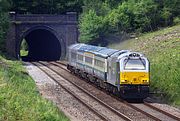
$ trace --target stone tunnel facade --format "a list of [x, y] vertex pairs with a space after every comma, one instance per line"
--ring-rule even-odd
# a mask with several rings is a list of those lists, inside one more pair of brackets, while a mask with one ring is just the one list
[[[42, 14], [44, 15], [34, 14], [30, 15], [12, 14], [11, 12], [10, 16], [11, 22], [9, 31], [7, 35], [7, 39], [6, 44], [7, 52], [11, 55], [18, 59], [20, 58], [20, 48], [23, 38], [28, 38], [28, 35], [34, 31], [39, 30], [47, 31], [48, 32], [52, 34], [57, 39], [60, 44], [59, 51], [60, 56], [59, 59], [62, 60], [66, 58], [67, 47], [72, 44], [76, 43], [78, 40], [78, 34], [77, 21], [77, 17], [76, 13], [72, 12], [69, 12], [64, 15], [50, 15]], [[44, 36], [42, 35], [35, 35], [38, 36]], [[37, 47], [38, 45], [40, 43], [37, 43]], [[35, 37], [33, 38], [37, 38], [39, 37]], [[46, 49], [42, 50], [45, 51], [45, 50]], [[36, 52], [31, 52], [34, 53]]]

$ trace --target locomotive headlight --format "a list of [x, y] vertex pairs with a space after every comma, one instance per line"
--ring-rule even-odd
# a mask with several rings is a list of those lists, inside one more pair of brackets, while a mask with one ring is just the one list
[[150, 81], [148, 80], [143, 80], [143, 83], [148, 83]]
[[127, 80], [121, 80], [122, 84], [123, 83], [127, 82]]

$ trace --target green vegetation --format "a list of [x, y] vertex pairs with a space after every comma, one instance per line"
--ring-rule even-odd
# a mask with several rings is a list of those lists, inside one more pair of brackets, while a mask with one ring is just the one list
[[82, 6], [83, 0], [30, 0], [32, 1], [22, 0], [19, 1], [15, 0], [9, 0], [11, 4], [11, 10], [21, 14], [31, 14], [29, 13], [38, 14], [60, 14], [65, 13], [69, 11], [71, 11], [69, 12], [75, 11], [79, 13], [82, 11]]
[[4, 53], [5, 49], [5, 39], [6, 33], [8, 29], [9, 23], [8, 14], [7, 13], [8, 9], [10, 6], [10, 4], [5, 0], [1, 0], [0, 3], [0, 51], [3, 51]]
[[80, 30], [81, 34], [80, 38], [81, 42], [86, 43], [90, 42], [89, 41], [93, 42], [93, 40], [91, 39], [96, 38], [100, 38], [101, 35], [102, 37], [101, 32], [103, 35], [103, 29], [105, 28], [104, 24], [102, 20], [104, 18], [97, 16], [97, 15], [95, 11], [93, 10], [89, 10], [87, 14], [83, 14], [82, 17], [80, 24], [80, 28], [81, 28]]
[[[159, 28], [177, 24], [177, 26], [155, 32], [152, 32], [148, 34], [144, 34], [138, 38], [123, 42], [119, 44], [113, 44], [110, 42], [110, 47], [121, 49], [129, 49], [139, 51], [146, 54], [150, 60], [151, 64], [151, 85], [153, 90], [159, 89], [167, 94], [165, 98], [170, 102], [177, 105], [180, 105], [180, 67], [180, 59], [179, 55], [180, 41], [179, 37], [180, 29], [180, 7], [180, 0], [104, 0], [43, 0], [34, 0], [30, 1], [24, 0], [0, 0], [0, 52], [5, 52], [5, 38], [9, 23], [8, 15], [8, 11], [14, 11], [21, 14], [58, 14], [65, 13], [69, 11], [75, 11], [80, 15], [79, 20], [80, 38], [80, 42], [94, 44], [103, 43], [106, 36], [111, 34], [128, 33], [142, 33], [156, 30]], [[68, 120], [65, 116], [54, 107], [53, 104], [41, 98], [35, 87], [35, 85], [22, 66], [20, 62], [14, 61], [9, 61], [0, 56], [0, 120]], [[28, 50], [26, 42], [22, 44], [21, 56], [26, 55]]]
[[180, 33], [180, 25], [176, 25], [178, 26], [175, 26], [164, 29], [158, 31], [145, 34], [143, 34], [137, 38], [128, 40], [120, 43], [113, 43], [109, 45], [111, 48], [122, 49], [129, 49], [134, 51], [138, 51], [145, 54], [149, 59], [150, 60], [151, 70], [151, 86], [152, 90], [160, 90], [166, 93], [165, 101], [166, 100], [174, 105], [178, 105], [180, 106], [180, 70], [180, 37], [179, 39]]
[[80, 42], [84, 42], [92, 44], [95, 41], [100, 43], [104, 42], [103, 37], [108, 34], [115, 34], [124, 32], [129, 33], [134, 32], [138, 33], [142, 33], [155, 30], [159, 28], [159, 27], [163, 27], [179, 23], [179, 11], [180, 1], [178, 0], [158, 0], [160, 1], [154, 0], [121, 0], [119, 1], [115, 0], [109, 1], [111, 0], [85, 0], [84, 5], [82, 16], [80, 18], [80, 25], [79, 23], [80, 31]]
[[28, 51], [24, 50], [20, 50], [20, 56], [27, 56], [28, 55]]
[[[24, 68], [22, 67], [22, 63], [17, 61], [13, 61], [12, 57], [11, 59], [12, 61], [5, 59], [5, 56], [3, 56], [6, 51], [5, 50], [5, 39], [9, 24], [8, 12], [10, 7], [11, 8], [15, 4], [10, 0], [0, 0], [0, 120], [3, 121], [12, 121], [16, 120], [29, 121], [69, 121], [69, 119], [60, 111], [58, 109], [53, 103], [48, 101], [45, 99], [43, 99], [36, 88], [35, 83], [28, 75]], [[21, 54], [27, 54], [27, 45], [28, 44], [23, 41]], [[24, 3], [21, 1], [13, 1], [19, 4]], [[27, 3], [26, 3], [28, 5], [32, 5]]]
[[1, 0], [3, 8], [10, 8], [5, 10], [14, 11], [21, 14], [60, 14], [65, 13], [69, 11], [75, 11], [80, 15], [79, 20], [80, 42], [94, 44], [100, 44], [104, 42], [104, 37], [108, 34], [120, 33], [125, 32], [129, 33], [133, 32], [140, 33], [157, 30], [160, 27], [165, 27], [171, 25], [180, 23], [179, 17], [180, 18], [180, 0], [170, 0], [172, 1], [166, 0], [60, 0], [62, 1], [56, 0], [44, 0], [46, 1], [38, 0], [34, 0], [30, 1], [24, 0], [19, 1], [15, 0]]
[[20, 55], [21, 56], [27, 56], [28, 54], [28, 44], [24, 38], [21, 44]]
[[4, 57], [0, 56], [0, 120], [7, 121], [19, 120], [26, 121], [67, 121], [69, 120], [63, 113], [59, 111], [55, 105], [48, 101], [42, 98], [36, 88], [35, 83], [28, 75], [24, 68], [22, 67], [22, 63], [17, 61], [13, 61], [7, 60]]

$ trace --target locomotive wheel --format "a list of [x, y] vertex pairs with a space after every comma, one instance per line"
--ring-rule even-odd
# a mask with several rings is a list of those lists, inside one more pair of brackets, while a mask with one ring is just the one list
[[113, 87], [113, 94], [117, 96], [118, 95], [118, 91], [117, 87]]

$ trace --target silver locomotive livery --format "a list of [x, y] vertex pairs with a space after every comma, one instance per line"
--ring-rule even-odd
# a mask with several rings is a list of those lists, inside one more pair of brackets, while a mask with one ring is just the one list
[[95, 46], [84, 44], [72, 44], [68, 49], [68, 63], [67, 68], [73, 73], [80, 76], [81, 77], [85, 78], [85, 79], [94, 83], [102, 88], [106, 89], [106, 90], [124, 98], [126, 98], [143, 99], [147, 97], [149, 93], [149, 62], [147, 58], [143, 55], [139, 53], [135, 52], [132, 52], [128, 50], [118, 50]]

